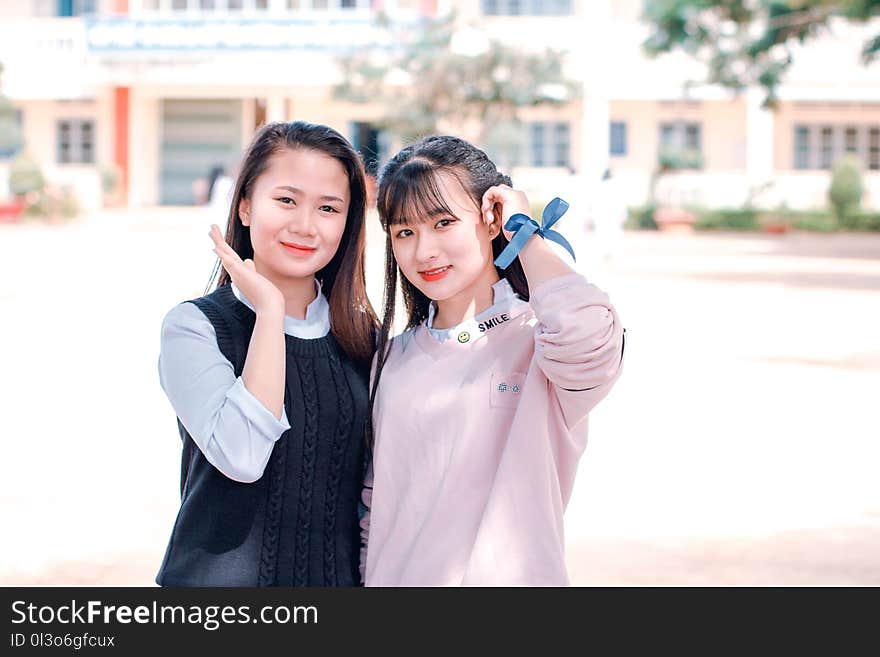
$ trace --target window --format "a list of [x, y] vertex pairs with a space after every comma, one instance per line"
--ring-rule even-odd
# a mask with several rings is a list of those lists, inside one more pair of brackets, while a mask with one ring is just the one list
[[[255, 11], [260, 12], [267, 11], [271, 0], [140, 0], [142, 10], [153, 12], [157, 11], [162, 12], [217, 12], [223, 14], [230, 12], [250, 12]], [[286, 0], [288, 9], [298, 9], [302, 3], [298, 0]], [[98, 0], [88, 0], [96, 4]], [[86, 0], [72, 0], [82, 2]], [[279, 0], [283, 5], [285, 1]], [[307, 5], [308, 0], [304, 0]]]
[[546, 165], [544, 156], [545, 150], [545, 123], [535, 123], [530, 126], [530, 142], [531, 156], [530, 165], [539, 167]]
[[845, 130], [845, 151], [848, 153], [858, 153], [858, 132], [855, 126], [848, 126]]
[[794, 126], [794, 168], [798, 170], [811, 169], [831, 169], [844, 154], [857, 157], [867, 169], [880, 170], [880, 125], [807, 125], [801, 124]]
[[58, 0], [57, 5], [57, 15], [61, 17], [71, 17], [91, 14], [95, 14], [97, 10], [97, 0]]
[[572, 0], [481, 0], [481, 10], [484, 15], [527, 15], [531, 16], [542, 15], [572, 15]]
[[808, 126], [799, 125], [795, 127], [795, 146], [794, 169], [810, 169], [810, 130]]
[[356, 151], [360, 154], [363, 160], [366, 172], [371, 175], [377, 175], [381, 156], [381, 138], [380, 131], [372, 125], [366, 122], [354, 121], [351, 126], [351, 142]]
[[880, 170], [880, 127], [873, 127], [869, 129], [868, 154], [868, 168], [872, 170]]
[[832, 165], [834, 153], [833, 127], [829, 126], [823, 126], [820, 131], [820, 150], [819, 167], [823, 169], [830, 169]]
[[57, 122], [57, 159], [59, 163], [94, 163], [95, 159], [94, 146], [94, 122], [90, 120], [66, 119]]
[[665, 123], [660, 125], [660, 147], [663, 149], [674, 148], [676, 145], [676, 140], [675, 136], [676, 132], [674, 124]]
[[22, 123], [23, 125], [22, 110], [4, 105], [9, 102], [0, 100], [0, 128], [9, 142], [6, 148], [0, 148], [0, 159], [11, 158], [15, 156], [22, 148]]
[[703, 151], [702, 126], [698, 123], [690, 123], [683, 121], [677, 121], [674, 123], [660, 123], [660, 146], [668, 148], [684, 149], [696, 151]]
[[702, 168], [702, 128], [700, 123], [694, 122], [677, 121], [661, 123], [659, 127], [659, 149], [658, 156], [662, 164], [675, 168]]
[[626, 123], [614, 121], [610, 123], [610, 155], [615, 156], [625, 156], [627, 153], [627, 138]]
[[685, 149], [694, 151], [701, 152], [701, 126], [696, 123], [688, 123], [684, 125], [684, 145]]
[[554, 150], [554, 158], [552, 161], [554, 166], [561, 167], [568, 166], [570, 143], [569, 127], [568, 123], [557, 123], [554, 128], [554, 138], [552, 141], [552, 146]]
[[566, 122], [534, 122], [527, 125], [528, 152], [530, 156], [528, 166], [539, 167], [549, 166], [558, 167], [570, 167], [570, 125]]

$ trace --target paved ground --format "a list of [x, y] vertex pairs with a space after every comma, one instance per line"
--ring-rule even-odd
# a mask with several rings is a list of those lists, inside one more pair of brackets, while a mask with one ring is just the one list
[[[880, 367], [880, 235], [693, 236], [629, 233], [615, 261], [598, 264], [582, 246], [581, 268], [611, 294], [628, 329], [627, 368], [616, 389], [592, 415], [591, 439], [566, 518], [570, 570], [574, 584], [628, 585], [781, 584], [791, 585], [880, 584], [880, 433], [876, 413]], [[0, 462], [0, 510], [4, 526], [0, 565], [0, 584], [150, 584], [161, 559], [177, 506], [179, 441], [172, 412], [158, 385], [156, 365], [160, 319], [175, 302], [202, 294], [212, 266], [205, 211], [158, 209], [135, 213], [107, 213], [67, 225], [0, 226], [0, 316], [4, 317], [0, 350], [4, 458]], [[371, 293], [379, 300], [382, 244], [373, 230], [368, 264]]]

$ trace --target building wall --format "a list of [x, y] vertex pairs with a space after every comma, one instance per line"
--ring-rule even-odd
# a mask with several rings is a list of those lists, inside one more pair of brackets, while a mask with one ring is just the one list
[[[797, 53], [791, 81], [780, 90], [787, 102], [757, 131], [753, 105], [720, 89], [697, 85], [682, 102], [683, 82], [697, 73], [697, 68], [679, 53], [648, 61], [637, 48], [647, 29], [638, 23], [642, 0], [574, 0], [570, 16], [482, 16], [479, 0], [443, 0], [434, 4], [440, 10], [455, 6], [461, 25], [484, 30], [489, 36], [525, 49], [561, 48], [568, 51], [568, 76], [585, 81], [584, 98], [562, 106], [523, 109], [520, 120], [569, 123], [570, 167], [515, 167], [517, 184], [533, 189], [572, 188], [587, 189], [608, 161], [631, 205], [645, 200], [656, 165], [661, 121], [700, 122], [704, 168], [663, 177], [658, 190], [672, 199], [711, 205], [737, 205], [753, 197], [754, 188], [772, 178], [772, 189], [760, 197], [763, 204], [824, 205], [829, 175], [824, 171], [798, 171], [793, 168], [794, 126], [803, 123], [880, 123], [880, 93], [866, 81], [880, 68], [861, 67], [855, 54], [865, 29], [836, 25], [830, 36]], [[55, 0], [10, 0], [0, 3], [0, 18], [10, 17], [0, 28], [0, 60], [8, 65], [3, 88], [23, 112], [27, 147], [56, 182], [73, 182], [94, 207], [99, 165], [114, 161], [113, 87], [130, 87], [129, 130], [130, 205], [157, 204], [160, 194], [162, 99], [234, 98], [242, 102], [241, 141], [248, 144], [260, 116], [270, 121], [299, 119], [326, 123], [350, 138], [353, 122], [379, 119], [382, 107], [339, 102], [332, 95], [332, 85], [338, 80], [333, 51], [320, 49], [218, 52], [115, 50], [108, 52], [88, 51], [86, 23], [76, 18], [53, 18]], [[55, 123], [60, 117], [94, 117], [96, 129], [96, 166], [56, 164]], [[627, 154], [608, 158], [606, 115], [611, 120], [627, 124]], [[866, 205], [880, 208], [880, 173], [866, 173]], [[473, 139], [481, 127], [446, 123], [442, 130]], [[282, 0], [272, 0], [268, 16], [293, 17]], [[195, 18], [200, 12], [167, 12], [165, 18]], [[114, 0], [99, 0], [99, 11], [107, 13], [118, 6]], [[398, 3], [416, 11], [432, 3], [408, 0]], [[823, 51], [837, 64], [832, 72], [822, 70]], [[814, 97], [842, 97], [834, 104], [815, 102]], [[140, 0], [128, 2], [134, 15], [141, 9]], [[137, 17], [148, 18], [156, 14], [142, 11]]]
[[[91, 210], [100, 206], [102, 197], [100, 174], [100, 167], [113, 162], [113, 110], [111, 89], [103, 89], [93, 99], [68, 101], [50, 100], [36, 100], [14, 101], [13, 105], [22, 111], [22, 127], [25, 146], [23, 152], [38, 162], [47, 180], [58, 186], [70, 186], [84, 209]], [[58, 160], [58, 122], [65, 119], [85, 119], [94, 121], [94, 146], [95, 164], [75, 163], [62, 164]]]
[[611, 100], [611, 121], [625, 121], [627, 128], [627, 153], [623, 156], [612, 156], [612, 163], [615, 168], [623, 170], [639, 169], [650, 170], [656, 167], [659, 145], [659, 127], [661, 123], [678, 121], [695, 122], [701, 124], [702, 148], [704, 159], [704, 171], [744, 170], [746, 165], [746, 108], [744, 99], [733, 98], [729, 100], [688, 102], [640, 100]]
[[855, 126], [860, 128], [867, 126], [880, 128], [880, 102], [782, 102], [776, 113], [776, 134], [774, 154], [774, 166], [778, 171], [795, 171], [794, 154], [794, 141], [795, 125], [808, 125], [812, 126], [825, 125], [836, 127]]

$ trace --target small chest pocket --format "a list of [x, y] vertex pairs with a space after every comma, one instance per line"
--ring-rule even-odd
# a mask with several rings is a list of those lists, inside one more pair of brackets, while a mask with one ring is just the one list
[[522, 395], [526, 374], [515, 372], [510, 373], [498, 372], [493, 372], [491, 377], [490, 400], [490, 406], [494, 408], [516, 408]]

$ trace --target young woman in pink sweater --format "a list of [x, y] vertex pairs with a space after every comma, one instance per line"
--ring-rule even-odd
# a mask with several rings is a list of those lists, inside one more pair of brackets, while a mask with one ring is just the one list
[[[578, 461], [587, 443], [588, 412], [606, 395], [621, 372], [624, 338], [621, 323], [607, 296], [570, 268], [542, 238], [565, 242], [549, 225], [564, 212], [565, 202], [557, 201], [547, 207], [542, 227], [528, 218], [529, 202], [479, 149], [456, 137], [440, 136], [425, 139], [401, 151], [384, 167], [377, 194], [377, 206], [387, 237], [384, 327], [374, 368], [372, 387], [373, 460], [365, 481], [361, 568], [367, 586], [514, 585], [551, 586], [568, 584], [564, 558], [563, 514], [571, 493]], [[389, 341], [399, 270], [407, 317], [406, 331]]]

